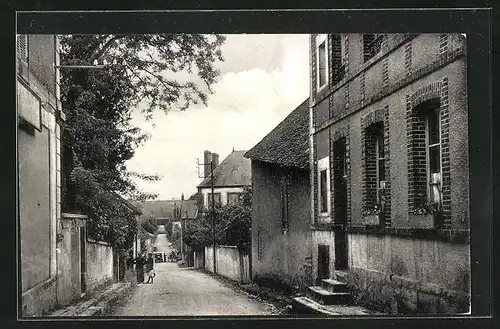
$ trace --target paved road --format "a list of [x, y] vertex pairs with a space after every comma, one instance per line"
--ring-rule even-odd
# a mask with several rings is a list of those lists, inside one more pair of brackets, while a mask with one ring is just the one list
[[[127, 299], [120, 302], [115, 309], [112, 316], [178, 316], [243, 315], [271, 315], [271, 310], [268, 305], [259, 302], [241, 293], [236, 292], [208, 275], [189, 268], [181, 268], [175, 263], [156, 263], [156, 276], [153, 284], [142, 284], [137, 286]], [[159, 235], [156, 243], [164, 247], [164, 237]]]

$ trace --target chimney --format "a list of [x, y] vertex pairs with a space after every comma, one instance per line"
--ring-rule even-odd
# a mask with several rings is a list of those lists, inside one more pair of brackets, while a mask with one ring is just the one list
[[219, 155], [216, 153], [212, 153], [212, 161], [214, 165], [214, 168], [218, 166], [219, 164]]
[[210, 176], [210, 164], [212, 157], [212, 155], [210, 151], [206, 150], [204, 152], [204, 161], [203, 163], [205, 164], [204, 169], [204, 177], [206, 178]]

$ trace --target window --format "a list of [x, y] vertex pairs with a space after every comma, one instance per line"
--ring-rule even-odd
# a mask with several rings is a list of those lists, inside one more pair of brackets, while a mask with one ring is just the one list
[[326, 157], [318, 161], [318, 201], [319, 213], [323, 215], [328, 215], [330, 212], [330, 178], [329, 161], [329, 157]]
[[436, 109], [430, 110], [426, 117], [426, 134], [427, 162], [428, 200], [431, 204], [435, 204], [439, 210], [442, 204], [442, 199], [441, 192], [442, 188], [441, 169], [441, 152], [440, 129], [440, 113], [438, 108]]
[[320, 196], [321, 212], [327, 212], [327, 202], [328, 204], [327, 195], [327, 170], [321, 170], [320, 173]]
[[27, 35], [17, 35], [17, 57], [23, 61], [28, 63], [28, 39]]
[[363, 57], [365, 62], [369, 60], [379, 53], [381, 49], [381, 46], [385, 36], [384, 34], [363, 34], [363, 53], [364, 51]]
[[228, 198], [228, 204], [231, 205], [235, 205], [239, 203], [241, 197], [241, 193], [236, 192], [231, 192], [227, 194]]
[[[214, 193], [214, 201], [215, 205], [220, 205], [221, 203], [221, 193]], [[207, 208], [210, 208], [212, 205], [212, 193], [208, 193], [207, 197], [208, 205], [207, 203]]]
[[379, 121], [368, 125], [364, 131], [364, 149], [365, 153], [364, 164], [364, 185], [365, 185], [363, 193], [364, 197], [364, 210], [366, 215], [378, 215], [385, 211], [385, 206], [388, 206], [385, 199], [386, 177], [385, 142], [384, 141], [384, 123]]
[[377, 196], [376, 196], [378, 204], [380, 204], [383, 209], [384, 206], [384, 199], [383, 201], [384, 194], [383, 192], [385, 188], [386, 179], [385, 172], [385, 166], [384, 143], [384, 138], [383, 133], [380, 129], [375, 137], [376, 141], [375, 145], [376, 147], [375, 155], [376, 154], [377, 190]]
[[282, 234], [286, 235], [290, 229], [289, 224], [289, 177], [284, 176], [286, 177], [282, 177], [280, 184], [281, 207], [281, 222]]
[[257, 231], [257, 257], [260, 261], [262, 258], [262, 246], [261, 235], [261, 231], [260, 227]]
[[328, 71], [327, 40], [326, 35], [319, 35], [316, 37], [317, 55], [317, 86], [318, 90], [322, 89], [328, 82]]

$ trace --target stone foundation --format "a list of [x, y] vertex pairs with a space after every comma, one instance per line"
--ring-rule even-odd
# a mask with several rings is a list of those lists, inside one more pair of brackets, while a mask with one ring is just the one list
[[56, 278], [51, 278], [37, 285], [31, 289], [26, 292], [22, 294], [21, 316], [24, 317], [41, 316], [46, 314], [57, 307], [56, 286]]
[[357, 268], [351, 268], [347, 276], [347, 282], [355, 303], [382, 312], [392, 314], [455, 314], [466, 313], [470, 311], [470, 294], [465, 292], [454, 291], [435, 285], [422, 283], [402, 277], [394, 275], [389, 275], [385, 273]]

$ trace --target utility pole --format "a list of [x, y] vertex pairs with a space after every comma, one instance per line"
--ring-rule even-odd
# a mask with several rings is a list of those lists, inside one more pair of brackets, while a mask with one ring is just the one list
[[181, 205], [179, 211], [179, 217], [181, 228], [181, 239], [180, 243], [181, 253], [181, 259], [184, 260], [183, 234], [184, 227], [183, 226], [182, 211], [184, 199], [184, 195], [182, 193], [181, 200]]
[[199, 167], [202, 166], [210, 166], [210, 170], [211, 192], [212, 197], [211, 204], [211, 209], [212, 225], [212, 229], [213, 261], [213, 265], [214, 273], [218, 273], [216, 271], [216, 244], [215, 221], [215, 209], [214, 186], [214, 164], [212, 160], [210, 160], [210, 163], [199, 163], [199, 159], [197, 159], [197, 163], [198, 173], [199, 178], [206, 178], [205, 171], [204, 171], [203, 175], [200, 175], [199, 171]]

